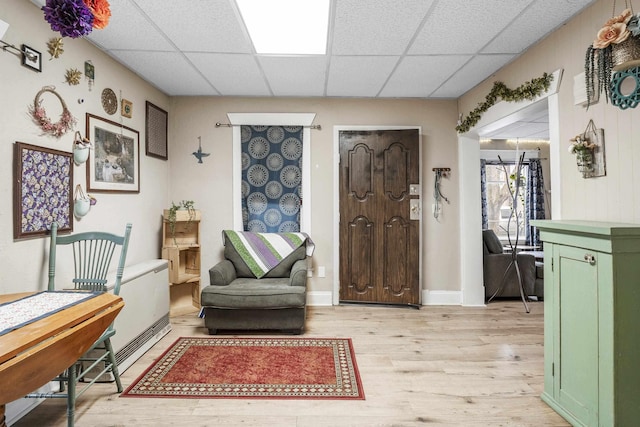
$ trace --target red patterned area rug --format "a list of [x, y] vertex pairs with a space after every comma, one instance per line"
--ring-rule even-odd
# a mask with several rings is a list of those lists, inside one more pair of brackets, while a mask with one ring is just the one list
[[181, 337], [130, 386], [122, 393], [123, 397], [222, 398], [313, 399], [365, 399], [352, 345], [351, 339], [303, 338], [245, 338]]

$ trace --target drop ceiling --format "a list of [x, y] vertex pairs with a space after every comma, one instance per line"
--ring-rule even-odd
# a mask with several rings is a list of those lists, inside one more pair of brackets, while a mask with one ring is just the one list
[[[584, 9], [596, 0], [331, 0], [327, 55], [303, 56], [277, 56], [256, 54], [234, 0], [110, 0], [112, 15], [108, 28], [93, 31], [86, 38], [106, 53], [169, 96], [338, 97], [393, 98], [458, 98]], [[37, 6], [42, 6], [46, 0], [32, 0]]]

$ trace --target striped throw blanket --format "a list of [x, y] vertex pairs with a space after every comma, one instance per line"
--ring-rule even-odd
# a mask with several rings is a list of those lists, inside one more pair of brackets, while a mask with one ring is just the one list
[[306, 247], [307, 256], [311, 256], [314, 249], [314, 245], [309, 236], [304, 233], [295, 233], [291, 232], [279, 233], [270, 233], [238, 232], [230, 230], [223, 230], [223, 241], [225, 236], [245, 262], [257, 278], [261, 278], [276, 266], [296, 249], [304, 244]]

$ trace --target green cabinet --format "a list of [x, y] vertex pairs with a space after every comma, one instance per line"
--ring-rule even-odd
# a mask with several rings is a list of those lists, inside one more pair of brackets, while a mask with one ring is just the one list
[[544, 332], [544, 389], [542, 399], [575, 426], [637, 426], [640, 415], [640, 225], [585, 221], [564, 221], [531, 221], [540, 231], [544, 246], [545, 269]]

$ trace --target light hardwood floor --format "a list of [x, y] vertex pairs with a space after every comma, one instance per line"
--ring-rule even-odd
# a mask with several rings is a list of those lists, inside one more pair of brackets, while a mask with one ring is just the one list
[[[496, 301], [486, 307], [426, 306], [419, 309], [351, 305], [309, 308], [305, 336], [352, 338], [366, 399], [361, 401], [292, 400], [119, 398], [113, 384], [99, 384], [77, 401], [76, 426], [375, 426], [569, 426], [567, 422], [540, 400], [543, 387], [543, 302], [531, 302], [531, 313], [525, 314], [521, 301]], [[122, 379], [125, 389], [173, 342], [180, 336], [203, 336], [207, 333], [202, 320], [191, 314], [172, 318], [172, 331], [123, 374]], [[14, 425], [18, 427], [66, 426], [65, 400], [49, 399]]]

